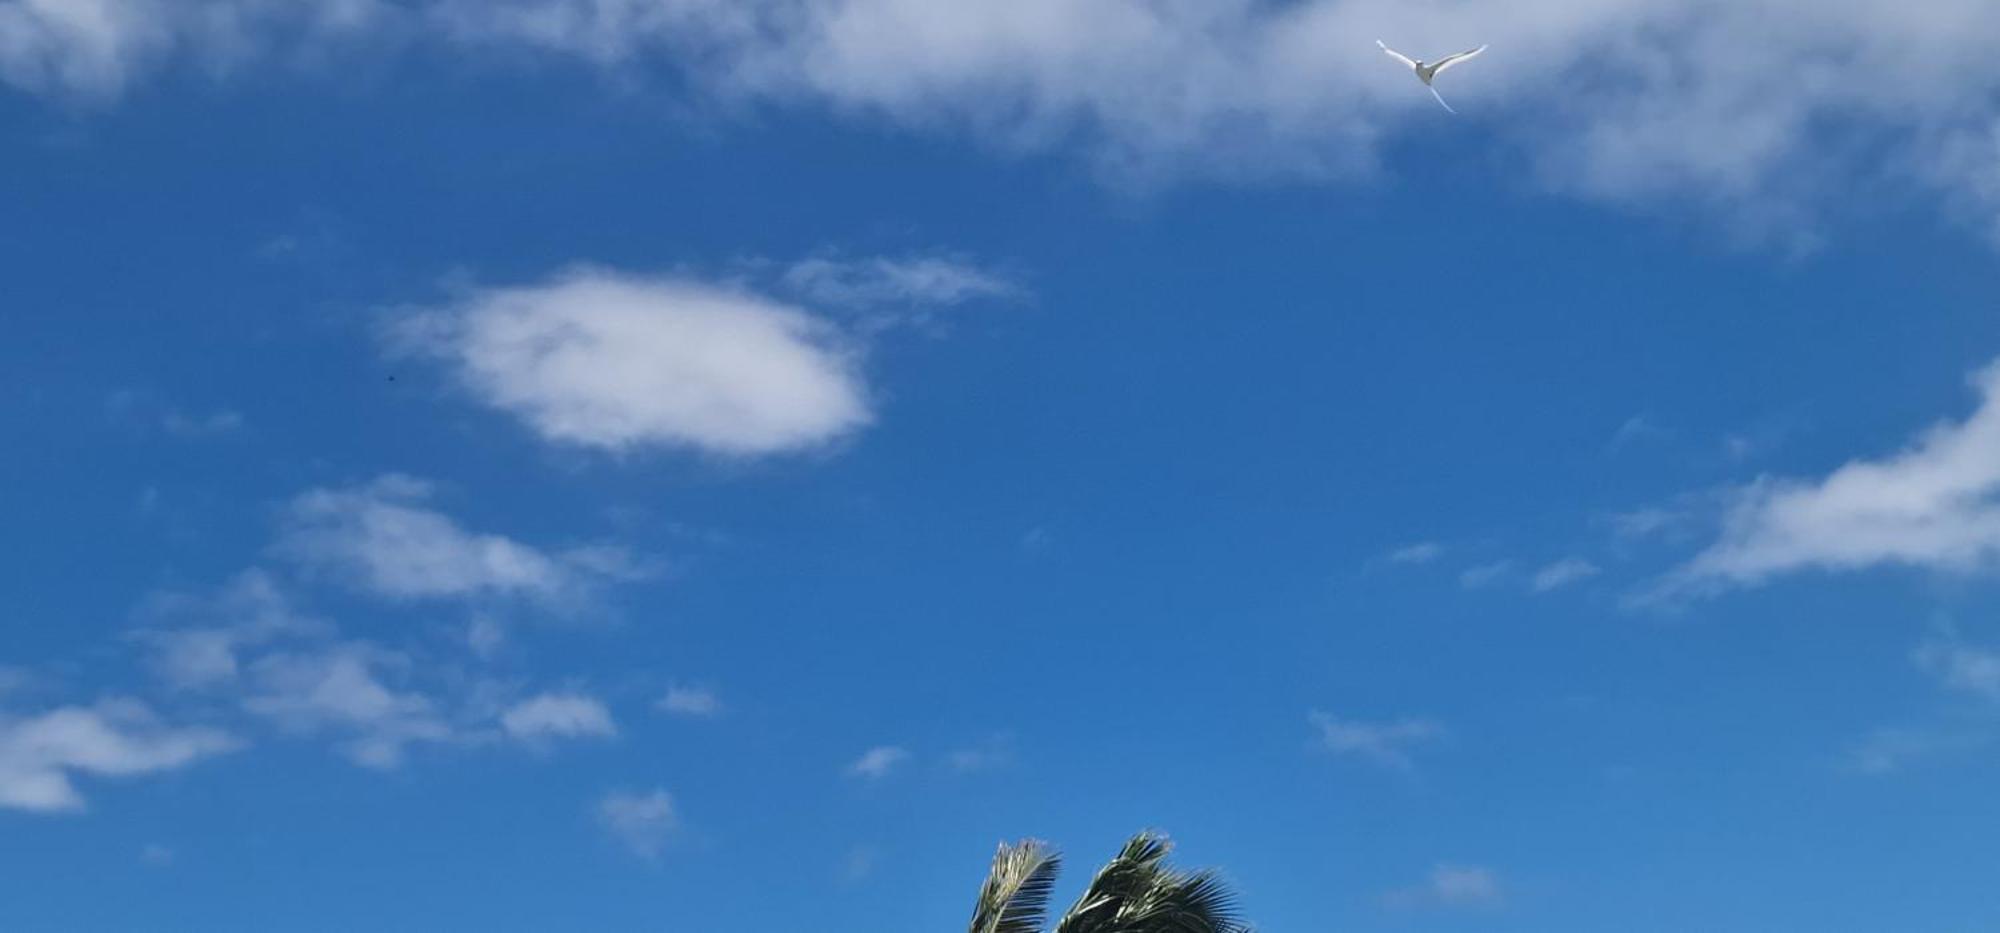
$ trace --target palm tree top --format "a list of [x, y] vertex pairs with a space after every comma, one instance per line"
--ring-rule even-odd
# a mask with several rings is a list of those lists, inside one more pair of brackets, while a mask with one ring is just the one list
[[[1166, 861], [1173, 844], [1162, 834], [1149, 831], [1136, 834], [1094, 877], [1086, 890], [1057, 923], [1053, 933], [1249, 933], [1250, 928], [1240, 920], [1235, 894], [1213, 870], [1186, 872], [1172, 868]], [[1057, 853], [1041, 841], [1028, 840], [1000, 846], [976, 904], [969, 933], [1042, 933], [1054, 882], [1062, 861]]]

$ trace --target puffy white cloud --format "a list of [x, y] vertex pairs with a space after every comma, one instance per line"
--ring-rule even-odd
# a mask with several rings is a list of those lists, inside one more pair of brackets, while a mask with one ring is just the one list
[[664, 789], [656, 788], [645, 792], [612, 792], [601, 798], [596, 806], [596, 816], [602, 827], [635, 854], [648, 859], [658, 858], [679, 826], [679, 818], [671, 795]]
[[610, 713], [603, 703], [591, 697], [574, 693], [544, 693], [519, 702], [502, 712], [500, 723], [509, 736], [529, 742], [565, 738], [608, 738], [617, 735], [617, 730]]
[[125, 777], [174, 770], [237, 747], [237, 741], [222, 730], [205, 727], [174, 727], [163, 722], [144, 705], [129, 701], [110, 700], [89, 707], [67, 706], [24, 717], [0, 713], [0, 807], [42, 812], [79, 811], [86, 803], [74, 780], [76, 776]]
[[904, 748], [893, 746], [877, 746], [866, 751], [846, 769], [849, 776], [870, 780], [878, 780], [888, 776], [910, 758], [910, 753]]
[[1383, 722], [1374, 722], [1346, 719], [1328, 713], [1315, 711], [1308, 718], [1318, 732], [1319, 745], [1332, 753], [1357, 757], [1372, 763], [1398, 770], [1409, 770], [1413, 765], [1410, 749], [1434, 741], [1444, 734], [1443, 726], [1429, 720], [1412, 718]]
[[553, 554], [503, 536], [467, 531], [450, 517], [426, 506], [431, 487], [409, 477], [390, 475], [357, 487], [312, 489], [294, 499], [285, 512], [276, 551], [312, 571], [321, 572], [392, 599], [492, 596], [524, 596], [554, 603], [574, 599], [600, 579], [642, 576], [643, 570], [621, 550], [596, 545]]
[[1390, 892], [1386, 899], [1393, 907], [1488, 907], [1498, 905], [1503, 899], [1503, 889], [1498, 875], [1489, 868], [1440, 864], [1435, 866], [1423, 883]]
[[664, 712], [685, 717], [705, 718], [719, 715], [723, 710], [723, 703], [716, 693], [707, 688], [681, 685], [677, 685], [669, 688], [656, 704], [656, 708]]
[[1893, 565], [1960, 573], [1991, 572], [2000, 556], [2000, 364], [1980, 372], [1975, 381], [1983, 401], [1967, 420], [1934, 427], [1904, 451], [1882, 459], [1852, 461], [1820, 479], [1762, 479], [1743, 491], [1728, 513], [1719, 539], [1691, 560], [1663, 585], [1661, 592], [1671, 595], [1734, 585], [1753, 585], [1782, 574], [1807, 570], [1839, 571]]
[[518, 417], [547, 440], [619, 452], [643, 448], [679, 448], [733, 456], [761, 455], [812, 448], [837, 439], [867, 424], [871, 415], [851, 354], [837, 330], [802, 311], [750, 293], [686, 280], [636, 277], [600, 270], [576, 270], [545, 284], [474, 292], [452, 306], [408, 317], [392, 330], [395, 344], [443, 359], [475, 398]]

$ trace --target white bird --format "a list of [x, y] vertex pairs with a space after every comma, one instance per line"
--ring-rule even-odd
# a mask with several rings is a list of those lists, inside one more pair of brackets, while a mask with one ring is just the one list
[[1414, 60], [1392, 49], [1378, 39], [1377, 44], [1388, 55], [1411, 69], [1444, 108], [1449, 112], [1456, 113], [1444, 100], [1432, 83], [1436, 76], [1451, 66], [1477, 56], [1487, 49], [1488, 45], [1482, 45], [1474, 49], [1449, 55], [1435, 63], [1427, 63], [1420, 60]]

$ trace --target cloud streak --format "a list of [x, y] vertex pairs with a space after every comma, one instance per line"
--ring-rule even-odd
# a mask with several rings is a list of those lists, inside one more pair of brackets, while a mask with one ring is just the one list
[[1333, 754], [1352, 757], [1395, 770], [1410, 770], [1414, 765], [1411, 753], [1414, 748], [1433, 742], [1445, 734], [1442, 726], [1429, 720], [1413, 718], [1376, 722], [1347, 719], [1328, 713], [1316, 711], [1310, 714], [1309, 720], [1317, 731], [1317, 744]]
[[226, 732], [208, 727], [176, 727], [163, 722], [147, 706], [128, 700], [107, 700], [92, 706], [64, 706], [31, 716], [0, 715], [0, 807], [44, 813], [78, 812], [87, 804], [75, 781], [79, 776], [128, 777], [177, 770], [238, 747], [238, 741]]
[[1547, 187], [1616, 203], [1697, 201], [1749, 222], [1805, 235], [1808, 212], [1841, 202], [1849, 184], [1889, 175], [1952, 197], [1958, 208], [2000, 232], [2000, 126], [1985, 103], [2000, 86], [2000, 25], [1985, 0], [1937, 0], [1917, 5], [1884, 0], [1537, 0], [1500, 6], [1441, 0], [1301, 0], [1295, 3], [1030, 0], [388, 0], [95, 0], [73, 3], [0, 0], [0, 80], [37, 92], [108, 98], [167, 61], [193, 61], [212, 72], [244, 67], [275, 47], [372, 35], [416, 40], [372, 45], [429, 54], [500, 49], [580, 62], [631, 79], [666, 73], [691, 97], [726, 108], [749, 102], [816, 108], [924, 132], [972, 133], [1011, 149], [1077, 149], [1118, 177], [1363, 177], [1379, 169], [1382, 153], [1403, 130], [1439, 119], [1434, 107], [1372, 49], [1377, 36], [1428, 55], [1480, 42], [1494, 48], [1457, 88], [1462, 110], [1493, 116], [1485, 130], [1526, 152]]
[[2000, 566], [2000, 363], [1982, 370], [1973, 381], [1982, 401], [1967, 419], [1934, 427], [1901, 452], [1878, 459], [1853, 461], [1818, 479], [1763, 478], [1741, 491], [1724, 519], [1721, 536], [1672, 575], [1662, 586], [1663, 594], [1678, 595], [1760, 584], [1778, 576], [1805, 571], [1850, 571], [1881, 566], [1901, 566], [1958, 574], [1988, 573]]

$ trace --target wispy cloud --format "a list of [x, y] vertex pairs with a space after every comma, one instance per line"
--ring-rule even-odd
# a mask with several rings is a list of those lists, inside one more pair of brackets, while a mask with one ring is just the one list
[[1546, 0], [1501, 6], [1438, 0], [1304, 0], [1294, 3], [1159, 4], [1150, 0], [964, 0], [952, 4], [888, 0], [688, 0], [671, 4], [585, 0], [213, 0], [200, 4], [147, 0], [0, 4], [0, 81], [48, 93], [107, 99], [164, 63], [193, 62], [216, 74], [269, 58], [271, 48], [354, 34], [419, 35], [424, 53], [500, 49], [584, 62], [631, 77], [661, 69], [684, 95], [712, 102], [760, 101], [868, 117], [927, 133], [971, 130], [1011, 148], [1077, 149], [1118, 177], [1367, 177], [1400, 131], [1435, 112], [1365, 41], [1379, 35], [1430, 54], [1476, 40], [1493, 45], [1459, 96], [1506, 128], [1496, 140], [1525, 154], [1546, 187], [1607, 202], [1699, 203], [1752, 226], [1809, 238], [1814, 210], [1837, 207], [1845, 184], [1886, 162], [1909, 189], [1940, 192], [1984, 227], [2000, 209], [2000, 135], [1983, 102], [2000, 84], [1989, 50], [2000, 34], [1984, 1], [1799, 3], [1794, 0]]
[[104, 700], [92, 706], [67, 706], [24, 717], [0, 712], [0, 807], [47, 813], [82, 811], [87, 804], [75, 781], [80, 776], [118, 778], [176, 770], [239, 747], [239, 741], [223, 730], [204, 726], [174, 726], [162, 721], [150, 708], [131, 700]]
[[1488, 908], [1498, 906], [1505, 899], [1499, 876], [1489, 868], [1440, 864], [1435, 866], [1423, 883], [1390, 891], [1383, 900], [1392, 907], [1405, 908], [1433, 907], [1452, 908]]
[[106, 404], [113, 418], [140, 430], [158, 430], [176, 438], [193, 439], [212, 437], [234, 433], [244, 428], [247, 422], [242, 414], [233, 410], [223, 409], [206, 412], [188, 412], [150, 393], [133, 390], [121, 390], [111, 394]]
[[885, 778], [910, 759], [911, 755], [908, 750], [895, 746], [877, 746], [866, 751], [847, 767], [846, 772], [849, 776], [867, 780], [879, 780]]
[[848, 258], [818, 257], [799, 261], [787, 267], [781, 279], [785, 287], [811, 304], [855, 308], [904, 307], [947, 307], [975, 300], [1006, 298], [1021, 294], [1021, 288], [1010, 279], [961, 257], [933, 256]]
[[1852, 461], [1820, 479], [1762, 479], [1741, 491], [1725, 519], [1721, 536], [1668, 579], [1660, 589], [1667, 597], [1758, 584], [1783, 574], [1807, 570], [1851, 570], [1892, 564], [1962, 574], [1988, 572], [2000, 566], [2000, 363], [1981, 372], [1975, 380], [1982, 402], [1967, 420], [1934, 427], [1903, 452], [1882, 459]]
[[1003, 733], [992, 735], [973, 745], [955, 750], [946, 756], [946, 764], [951, 770], [961, 773], [982, 772], [1004, 767], [1012, 763], [1015, 758], [1015, 741], [1011, 733]]
[[1510, 561], [1503, 560], [1473, 566], [1461, 572], [1459, 576], [1459, 582], [1462, 587], [1468, 589], [1480, 589], [1494, 585], [1514, 574], [1514, 564]]
[[1391, 564], [1412, 565], [1428, 564], [1440, 558], [1444, 552], [1443, 546], [1436, 542], [1426, 541], [1411, 544], [1397, 548], [1389, 552], [1384, 559]]
[[1317, 743], [1326, 750], [1338, 755], [1357, 757], [1371, 763], [1398, 770], [1407, 770], [1413, 767], [1411, 751], [1415, 748], [1435, 741], [1443, 736], [1444, 730], [1440, 724], [1426, 719], [1410, 718], [1379, 722], [1345, 719], [1329, 713], [1314, 711], [1308, 719], [1317, 731]]
[[721, 698], [712, 690], [704, 687], [676, 685], [669, 688], [655, 704], [656, 708], [672, 715], [694, 718], [710, 718], [722, 714], [724, 707]]
[[1935, 758], [1968, 752], [1991, 744], [1992, 738], [1988, 730], [1933, 726], [1907, 726], [1876, 729], [1847, 751], [1846, 764], [1864, 775], [1883, 776], [1901, 772], [1915, 763]]
[[241, 705], [249, 712], [268, 719], [287, 731], [305, 735], [331, 733], [338, 736], [343, 753], [358, 765], [384, 770], [401, 766], [408, 746], [419, 743], [452, 743], [466, 740], [436, 697], [391, 683], [407, 673], [411, 660], [404, 654], [358, 642], [274, 653], [257, 660], [249, 669], [250, 687]]
[[614, 791], [600, 798], [595, 809], [598, 824], [632, 853], [646, 859], [657, 859], [663, 854], [667, 845], [680, 826], [679, 816], [672, 796], [661, 787], [645, 791]]
[[607, 707], [596, 698], [571, 692], [567, 693], [543, 693], [519, 702], [505, 710], [500, 717], [500, 725], [510, 737], [532, 743], [556, 739], [609, 738], [617, 736], [617, 728]]
[[270, 574], [257, 569], [239, 574], [213, 594], [161, 593], [150, 598], [142, 613], [148, 623], [132, 637], [147, 649], [148, 663], [171, 686], [178, 689], [201, 689], [233, 684], [238, 681], [244, 650], [265, 646], [282, 639], [324, 636], [334, 631], [330, 623], [297, 610]]
[[1547, 593], [1583, 581], [1600, 573], [1600, 568], [1589, 561], [1578, 557], [1567, 557], [1544, 566], [1534, 574], [1530, 586], [1535, 593]]
[[1918, 646], [1911, 656], [1919, 668], [1934, 677], [1946, 688], [2000, 704], [2000, 650], [1971, 645], [1961, 639], [1954, 627], [1945, 626], [1940, 628]]
[[551, 604], [574, 601], [600, 581], [641, 578], [647, 570], [622, 549], [595, 544], [552, 553], [501, 535], [468, 531], [449, 516], [426, 505], [432, 494], [430, 484], [394, 473], [355, 487], [313, 489], [295, 498], [286, 510], [275, 551], [307, 570], [387, 598], [399, 600], [490, 596], [521, 596]]

